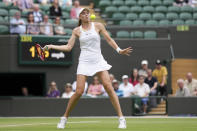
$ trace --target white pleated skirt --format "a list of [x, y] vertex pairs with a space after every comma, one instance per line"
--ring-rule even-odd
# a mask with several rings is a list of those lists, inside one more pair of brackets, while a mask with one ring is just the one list
[[99, 60], [97, 63], [93, 63], [80, 61], [79, 62], [77, 70], [77, 74], [79, 74], [87, 76], [92, 76], [99, 72], [103, 71], [110, 70], [112, 66], [108, 64], [106, 60], [104, 59]]

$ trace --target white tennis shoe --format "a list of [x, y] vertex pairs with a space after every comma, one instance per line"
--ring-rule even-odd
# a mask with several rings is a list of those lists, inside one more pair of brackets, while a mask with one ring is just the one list
[[57, 128], [60, 129], [64, 129], [67, 122], [67, 121], [66, 117], [62, 117], [61, 116], [60, 121], [57, 125]]
[[122, 118], [119, 118], [119, 124], [118, 128], [122, 129], [126, 129], [126, 121], [124, 117], [120, 117]]

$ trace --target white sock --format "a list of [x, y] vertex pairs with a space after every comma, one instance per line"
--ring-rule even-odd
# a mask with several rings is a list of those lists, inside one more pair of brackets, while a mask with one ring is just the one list
[[62, 116], [61, 119], [63, 119], [67, 120], [67, 117]]
[[120, 116], [122, 117], [119, 117], [119, 119], [125, 119], [124, 116]]

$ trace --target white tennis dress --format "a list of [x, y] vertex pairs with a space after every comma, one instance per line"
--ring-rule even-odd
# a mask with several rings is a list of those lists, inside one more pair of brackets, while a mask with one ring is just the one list
[[98, 72], [102, 71], [109, 70], [112, 66], [107, 63], [103, 57], [101, 53], [100, 40], [100, 35], [96, 32], [95, 27], [93, 21], [91, 24], [91, 29], [87, 31], [84, 31], [82, 28], [82, 26], [80, 26], [80, 37], [79, 37], [81, 52], [79, 58], [79, 62], [77, 70], [77, 74], [81, 74], [87, 76], [92, 76], [96, 74]]

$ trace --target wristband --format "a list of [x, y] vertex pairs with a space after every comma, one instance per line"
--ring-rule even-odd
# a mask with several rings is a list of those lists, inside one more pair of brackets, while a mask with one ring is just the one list
[[116, 50], [118, 54], [121, 50], [119, 47], [118, 47]]

